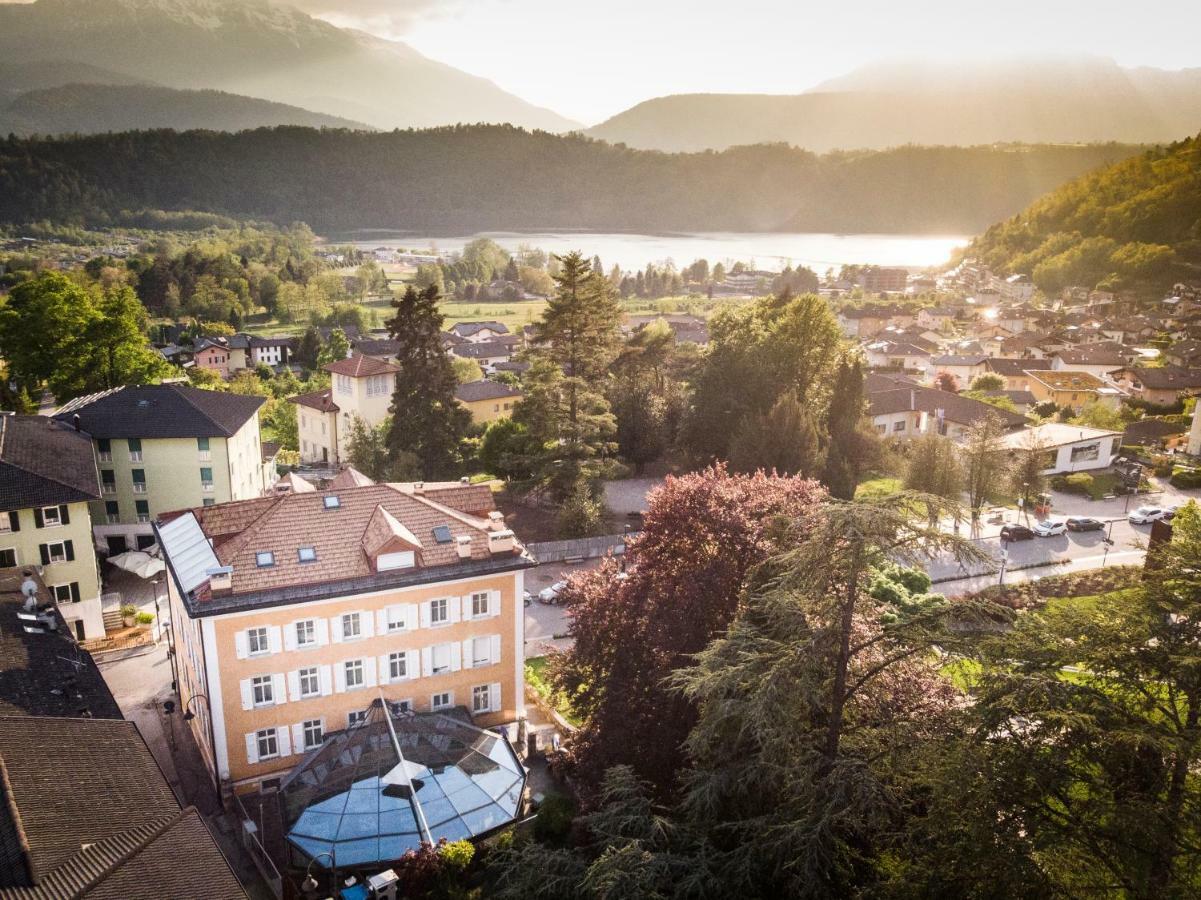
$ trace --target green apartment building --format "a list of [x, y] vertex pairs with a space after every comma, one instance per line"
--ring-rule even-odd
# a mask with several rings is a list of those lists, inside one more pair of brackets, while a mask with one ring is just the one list
[[164, 512], [262, 496], [274, 481], [274, 449], [262, 445], [257, 412], [265, 401], [261, 397], [206, 391], [178, 384], [120, 388], [70, 401], [57, 412], [54, 418], [87, 434], [91, 438], [100, 480], [100, 498], [91, 505], [96, 545], [106, 556], [151, 546], [155, 541], [151, 523]]
[[70, 426], [43, 416], [0, 415], [0, 570], [37, 570], [67, 623], [79, 640], [104, 636], [99, 575], [93, 544], [89, 506], [101, 497], [90, 439]]

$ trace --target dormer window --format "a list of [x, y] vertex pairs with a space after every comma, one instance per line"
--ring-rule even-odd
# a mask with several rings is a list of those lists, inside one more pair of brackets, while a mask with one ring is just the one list
[[340, 507], [340, 500], [338, 496], [334, 495], [328, 495], [323, 498], [324, 507], [327, 509], [336, 509]]
[[274, 557], [274, 553], [271, 551], [261, 551], [256, 553], [256, 563], [258, 567], [269, 567], [273, 566], [275, 562]]
[[382, 571], [406, 568], [410, 568], [415, 566], [415, 552], [411, 551], [396, 552], [380, 554], [376, 560], [376, 567], [377, 571]]
[[298, 560], [303, 563], [316, 561], [317, 557], [315, 547], [302, 547], [298, 549]]

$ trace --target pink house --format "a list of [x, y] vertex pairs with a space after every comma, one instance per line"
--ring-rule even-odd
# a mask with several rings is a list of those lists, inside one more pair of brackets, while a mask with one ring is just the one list
[[230, 349], [215, 341], [206, 339], [201, 342], [194, 353], [194, 363], [198, 367], [217, 371], [223, 377], [228, 377], [230, 373]]

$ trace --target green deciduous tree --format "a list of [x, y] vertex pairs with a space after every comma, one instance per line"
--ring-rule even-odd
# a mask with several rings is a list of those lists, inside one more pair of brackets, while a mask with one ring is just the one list
[[767, 414], [748, 416], [738, 429], [730, 445], [729, 461], [732, 471], [749, 473], [760, 469], [785, 475], [818, 476], [823, 472], [825, 462], [821, 444], [823, 436], [807, 411], [794, 392], [790, 391], [780, 396]]

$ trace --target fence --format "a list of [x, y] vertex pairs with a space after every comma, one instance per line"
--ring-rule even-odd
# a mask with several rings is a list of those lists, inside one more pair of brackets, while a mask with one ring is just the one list
[[558, 541], [527, 543], [527, 548], [541, 564], [552, 562], [561, 562], [594, 558], [604, 556], [611, 552], [616, 556], [624, 553], [626, 540], [637, 535], [633, 533], [619, 534]]
[[246, 849], [261, 874], [276, 898], [283, 898], [283, 880], [277, 868], [260, 840], [262, 832], [262, 814], [257, 822], [249, 813], [237, 793], [232, 793], [239, 822], [239, 836], [242, 846]]

